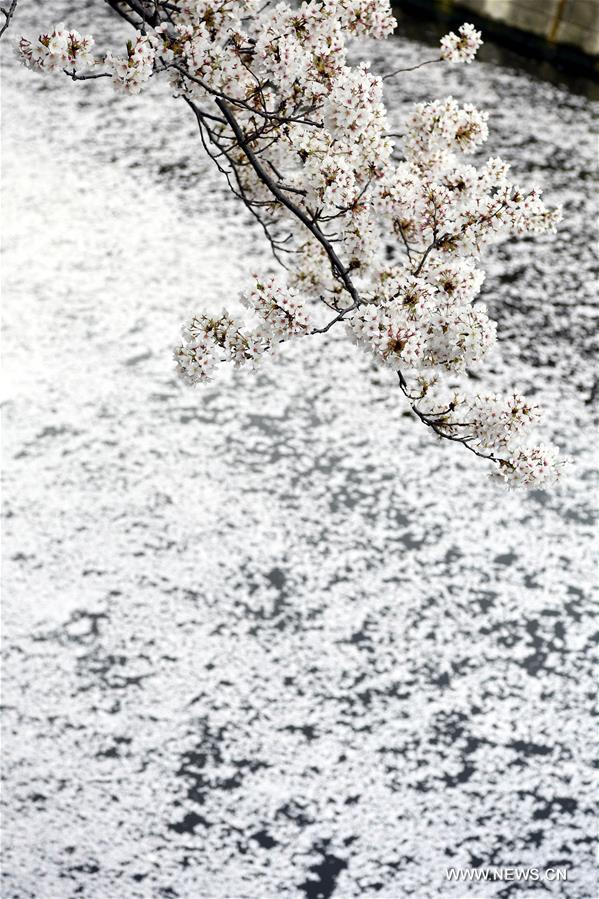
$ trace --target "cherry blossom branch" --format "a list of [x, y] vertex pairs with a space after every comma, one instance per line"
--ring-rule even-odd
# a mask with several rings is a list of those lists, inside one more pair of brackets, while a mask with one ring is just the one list
[[[469, 371], [495, 341], [495, 327], [482, 304], [474, 304], [485, 274], [476, 266], [483, 247], [503, 233], [552, 232], [560, 214], [543, 206], [538, 190], [522, 191], [508, 179], [508, 165], [494, 157], [480, 170], [459, 158], [476, 150], [488, 135], [486, 114], [450, 99], [417, 104], [400, 135], [403, 155], [396, 157], [382, 96], [383, 81], [436, 62], [471, 63], [481, 42], [480, 34], [468, 23], [441, 39], [441, 57], [375, 77], [364, 63], [354, 69], [346, 63], [343, 35], [385, 37], [395, 26], [387, 0], [370, 0], [366, 12], [360, 0], [342, 0], [291, 7], [283, 0], [261, 18], [247, 0], [221, 0], [215, 9], [156, 0], [106, 0], [109, 6], [138, 31], [123, 57], [107, 53], [103, 60], [92, 56], [93, 36], [57, 28], [33, 41], [22, 37], [19, 48], [24, 64], [40, 72], [62, 71], [74, 81], [109, 77], [117, 90], [137, 95], [151, 77], [168, 72], [171, 85], [194, 113], [204, 151], [262, 229], [275, 258], [289, 273], [285, 280], [257, 275], [239, 298], [250, 312], [250, 319], [198, 314], [183, 330], [183, 344], [174, 351], [179, 375], [191, 385], [208, 380], [214, 367], [222, 361], [251, 366], [287, 339], [325, 333], [342, 321], [349, 337], [380, 363], [397, 372], [400, 388], [418, 419], [441, 438], [460, 444], [478, 457], [494, 463], [508, 483], [534, 484], [557, 477], [561, 466], [555, 448], [524, 446], [513, 441], [538, 417], [537, 409], [517, 394], [506, 398], [482, 394], [448, 398], [442, 375]], [[325, 325], [315, 327], [298, 289], [335, 313]], [[395, 235], [401, 262], [395, 260], [388, 235]], [[289, 218], [299, 226], [284, 236]], [[409, 371], [414, 386], [410, 388], [402, 371]]]
[[255, 115], [282, 124], [293, 122], [319, 128], [323, 127], [323, 123], [314, 121], [297, 116], [282, 116], [274, 112], [258, 109], [243, 101], [238, 98], [223, 93], [211, 87], [204, 81], [191, 74], [181, 66], [176, 64], [172, 64], [164, 68], [171, 68], [177, 70], [183, 77], [200, 86], [208, 93], [217, 98], [248, 111]]
[[414, 71], [428, 65], [444, 61], [442, 57], [438, 57], [436, 58], [427, 60], [413, 66], [400, 68], [381, 76], [383, 81], [389, 80], [399, 74]]
[[346, 315], [358, 308], [360, 304], [354, 302], [354, 304], [342, 310], [326, 325], [320, 328], [313, 328], [310, 334], [320, 334], [328, 332], [333, 326], [344, 319]]
[[108, 79], [112, 77], [111, 73], [107, 72], [97, 73], [92, 73], [78, 74], [75, 69], [69, 70], [65, 68], [63, 71], [67, 76], [74, 81], [84, 81], [91, 80], [108, 77]]
[[9, 8], [0, 7], [0, 12], [4, 17], [5, 21], [0, 28], [0, 39], [4, 34], [8, 28], [16, 10], [18, 0], [12, 0]]
[[258, 177], [278, 201], [292, 213], [308, 230], [322, 246], [330, 261], [333, 270], [341, 280], [345, 288], [352, 298], [356, 306], [360, 305], [361, 301], [347, 269], [340, 260], [330, 242], [324, 235], [320, 228], [311, 220], [305, 212], [288, 198], [285, 194], [275, 183], [263, 166], [245, 139], [242, 131], [237, 121], [230, 110], [221, 98], [217, 98], [215, 102], [225, 117], [236, 137], [238, 144], [244, 153]]
[[[398, 372], [400, 388], [404, 394], [410, 401], [411, 409], [422, 422], [440, 437], [460, 444], [480, 458], [493, 462], [501, 466], [510, 465], [509, 461], [497, 457], [491, 453], [482, 453], [469, 442], [477, 438], [475, 434], [460, 436], [448, 433], [444, 429], [444, 422], [435, 419], [454, 411], [454, 406], [450, 404], [447, 410], [437, 413], [425, 413], [417, 407], [417, 402], [413, 402], [413, 398], [408, 391], [406, 382], [402, 373]], [[465, 423], [446, 423], [445, 427], [452, 428], [467, 424]]]
[[103, 0], [107, 5], [123, 19], [129, 24], [136, 29], [138, 29], [142, 23], [138, 21], [123, 9], [123, 0]]

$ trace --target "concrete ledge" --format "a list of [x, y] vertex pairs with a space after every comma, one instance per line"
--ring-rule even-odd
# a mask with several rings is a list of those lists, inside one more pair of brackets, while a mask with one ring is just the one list
[[557, 24], [555, 39], [558, 43], [566, 43], [579, 47], [588, 54], [599, 57], [599, 0], [566, 0], [561, 15]]
[[547, 37], [558, 12], [562, 0], [459, 0], [453, 6], [470, 9], [481, 17], [488, 18], [534, 34], [540, 37]]

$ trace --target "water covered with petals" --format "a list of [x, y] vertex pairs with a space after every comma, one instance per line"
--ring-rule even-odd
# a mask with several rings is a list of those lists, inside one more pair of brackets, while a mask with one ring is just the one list
[[[81, 83], [32, 77], [6, 53], [3, 81], [4, 266], [3, 747], [3, 892], [12, 899], [156, 899], [253, 899], [384, 896], [441, 899], [523, 892], [523, 884], [449, 884], [446, 866], [567, 866], [568, 881], [528, 885], [527, 891], [568, 899], [586, 899], [596, 893], [592, 791], [596, 736], [590, 710], [596, 686], [590, 661], [596, 625], [592, 599], [595, 462], [592, 423], [595, 338], [592, 180], [597, 167], [591, 101], [501, 62], [426, 68], [385, 84], [390, 130], [399, 132], [414, 104], [452, 95], [460, 106], [470, 102], [475, 71], [477, 105], [490, 112], [486, 154], [509, 159], [522, 184], [542, 183], [549, 199], [565, 207], [559, 233], [489, 247], [485, 282], [469, 267], [433, 267], [425, 279], [443, 287], [446, 303], [484, 302], [499, 326], [497, 342], [478, 370], [465, 374], [468, 393], [502, 417], [513, 394], [545, 409], [542, 442], [575, 457], [570, 479], [549, 490], [508, 491], [486, 479], [459, 446], [435, 440], [397, 399], [395, 373], [352, 345], [341, 329], [283, 344], [275, 364], [263, 357], [255, 374], [218, 362], [214, 381], [191, 391], [172, 375], [171, 347], [196, 310], [217, 319], [225, 308], [235, 321], [248, 312], [236, 301], [254, 271], [275, 272], [261, 229], [228, 193], [224, 180], [199, 150], [195, 121], [153, 77], [142, 96], [115, 95], [109, 78]], [[98, 5], [60, 1], [55, 15], [121, 57], [131, 32], [97, 20]], [[373, 73], [415, 64], [435, 52], [401, 33], [395, 41], [368, 45]], [[36, 34], [39, 4], [22, 4], [21, 30]], [[314, 285], [323, 270], [306, 248], [306, 284]], [[444, 386], [443, 401], [465, 394], [457, 376]], [[486, 169], [479, 150], [466, 161]]]

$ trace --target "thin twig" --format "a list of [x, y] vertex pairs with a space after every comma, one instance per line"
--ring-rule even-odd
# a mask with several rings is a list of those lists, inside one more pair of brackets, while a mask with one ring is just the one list
[[328, 332], [330, 328], [334, 326], [338, 322], [342, 320], [348, 313], [357, 309], [359, 304], [355, 303], [352, 305], [342, 310], [325, 326], [321, 328], [315, 328], [309, 333], [314, 334], [320, 334]]
[[105, 72], [99, 73], [77, 74], [75, 70], [70, 71], [66, 68], [62, 71], [70, 78], [75, 81], [80, 81], [91, 80], [106, 77], [112, 77], [111, 73]]
[[400, 68], [392, 72], [381, 76], [383, 80], [388, 80], [392, 78], [401, 73], [410, 72], [431, 64], [441, 62], [443, 58], [439, 57], [438, 58], [427, 60], [423, 62], [416, 65], [410, 67]]

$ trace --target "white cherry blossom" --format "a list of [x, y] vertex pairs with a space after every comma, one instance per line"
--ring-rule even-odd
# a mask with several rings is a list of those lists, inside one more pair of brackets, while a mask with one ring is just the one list
[[474, 59], [482, 43], [481, 33], [475, 29], [473, 25], [465, 22], [458, 30], [458, 34], [451, 32], [443, 37], [441, 41], [441, 55], [443, 59], [449, 62], [466, 63], [471, 63]]
[[36, 40], [32, 42], [25, 37], [21, 38], [18, 49], [19, 54], [24, 63], [30, 68], [42, 72], [50, 72], [67, 68], [80, 70], [85, 70], [94, 64], [94, 59], [91, 52], [95, 42], [91, 35], [81, 35], [78, 31], [68, 29], [62, 23], [55, 26], [52, 31], [46, 34], [40, 34]]
[[[524, 188], [513, 181], [507, 163], [496, 156], [478, 164], [475, 156], [489, 136], [488, 115], [469, 103], [461, 105], [451, 97], [415, 104], [405, 124], [403, 140], [396, 145], [389, 133], [383, 78], [371, 72], [367, 62], [348, 65], [346, 42], [357, 37], [386, 38], [396, 25], [388, 0], [306, 0], [298, 4], [261, 5], [257, 0], [225, 0], [216, 7], [207, 0], [188, 0], [168, 5], [157, 0], [142, 32], [136, 32], [123, 54], [92, 58], [93, 38], [59, 27], [33, 41], [23, 38], [18, 50], [25, 65], [40, 72], [97, 69], [91, 77], [108, 75], [117, 91], [139, 95], [153, 75], [166, 74], [174, 91], [194, 112], [204, 146], [261, 226], [277, 259], [287, 267], [287, 278], [259, 277], [239, 296], [248, 313], [243, 320], [197, 313], [186, 326], [174, 357], [183, 380], [193, 384], [212, 379], [220, 362], [252, 367], [286, 340], [322, 331], [343, 320], [349, 337], [384, 366], [397, 372], [400, 386], [418, 416], [438, 434], [459, 441], [495, 462], [509, 483], [549, 481], [546, 472], [557, 469], [550, 451], [515, 450], [513, 441], [539, 414], [521, 397], [502, 398], [484, 394], [443, 403], [443, 379], [479, 363], [496, 341], [496, 326], [477, 299], [485, 276], [479, 260], [486, 246], [510, 235], [552, 233], [561, 217], [560, 210], [546, 207], [537, 187]], [[451, 62], [471, 62], [482, 42], [480, 33], [467, 23], [441, 40], [441, 59]], [[306, 302], [324, 304], [332, 320], [323, 328], [315, 328]]]

